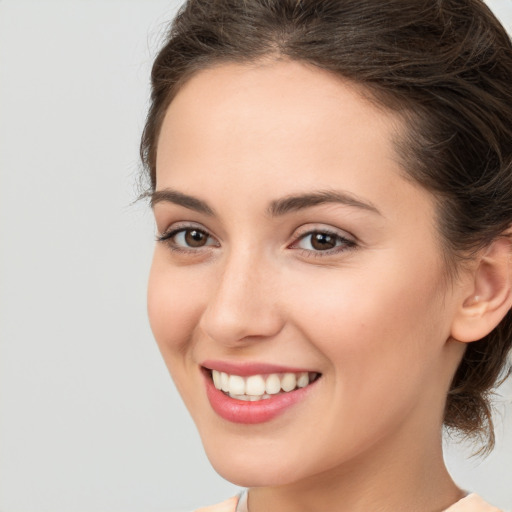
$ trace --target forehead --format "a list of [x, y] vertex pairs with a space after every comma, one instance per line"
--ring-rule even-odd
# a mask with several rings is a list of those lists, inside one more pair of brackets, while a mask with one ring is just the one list
[[[180, 88], [168, 109], [167, 121], [172, 121], [172, 116], [180, 113], [184, 106], [189, 112], [193, 109], [201, 110], [204, 122], [208, 121], [205, 115], [228, 114], [233, 110], [247, 114], [243, 120], [249, 120], [254, 126], [261, 120], [268, 125], [270, 121], [266, 114], [272, 113], [276, 123], [280, 120], [279, 114], [286, 114], [286, 119], [291, 122], [301, 121], [314, 128], [313, 122], [325, 115], [328, 106], [331, 121], [340, 120], [356, 112], [367, 121], [371, 118], [374, 125], [378, 123], [396, 127], [402, 124], [400, 118], [391, 111], [376, 107], [376, 103], [369, 100], [371, 95], [365, 88], [340, 76], [309, 64], [296, 61], [267, 59], [244, 64], [230, 63], [223, 63], [197, 72]], [[269, 107], [263, 111], [259, 108], [263, 104]], [[221, 127], [217, 117], [216, 126]]]
[[158, 140], [157, 168], [175, 162], [180, 155], [192, 157], [199, 143], [203, 150], [212, 149], [224, 150], [233, 164], [244, 155], [252, 155], [264, 146], [269, 157], [275, 158], [274, 149], [283, 155], [285, 150], [306, 157], [309, 149], [324, 154], [326, 158], [334, 152], [326, 150], [334, 141], [339, 149], [335, 158], [351, 153], [355, 141], [390, 159], [397, 159], [391, 139], [404, 127], [398, 115], [377, 107], [364, 97], [357, 86], [319, 68], [292, 61], [265, 61], [244, 65], [224, 64], [198, 72], [179, 91], [168, 108]]
[[160, 134], [157, 156], [157, 188], [172, 187], [187, 193], [212, 194], [230, 189], [242, 197], [268, 199], [269, 193], [279, 196], [315, 189], [341, 188], [359, 196], [365, 196], [374, 204], [379, 201], [392, 202], [397, 196], [398, 187], [414, 187], [409, 180], [405, 180], [394, 143], [403, 128], [402, 120], [394, 113], [378, 107], [363, 95], [357, 86], [323, 70], [302, 63], [289, 61], [267, 61], [247, 65], [225, 64], [198, 72], [180, 90], [168, 108]]

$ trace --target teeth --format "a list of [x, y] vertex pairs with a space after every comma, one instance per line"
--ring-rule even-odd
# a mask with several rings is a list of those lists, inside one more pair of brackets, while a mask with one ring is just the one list
[[245, 394], [245, 381], [242, 377], [235, 375], [230, 375], [229, 378], [229, 388], [228, 392], [237, 395], [241, 395]]
[[224, 372], [212, 370], [212, 377], [215, 388], [223, 391], [233, 398], [246, 401], [255, 401], [269, 398], [273, 395], [283, 392], [288, 392], [297, 388], [301, 388], [305, 387], [317, 377], [318, 373], [308, 372], [261, 375], [253, 375], [246, 377], [235, 375], [230, 375]]
[[214, 385], [217, 389], [221, 389], [222, 385], [221, 382], [221, 376], [220, 372], [214, 371], [216, 372], [212, 372], [212, 376], [214, 384]]
[[220, 375], [220, 385], [221, 383], [220, 389], [225, 392], [228, 392], [229, 390], [229, 377], [227, 373], [221, 372]]
[[255, 396], [262, 396], [265, 392], [265, 381], [262, 376], [258, 375], [254, 375], [247, 378], [245, 385], [245, 394]]
[[267, 377], [265, 387], [267, 393], [271, 395], [272, 394], [276, 394], [280, 392], [281, 390], [281, 382], [279, 376], [276, 374], [272, 374]]
[[309, 376], [307, 372], [302, 372], [297, 378], [297, 387], [301, 388], [306, 387], [309, 383]]
[[281, 388], [286, 392], [293, 390], [296, 386], [297, 385], [297, 381], [294, 373], [286, 373], [281, 380]]
[[256, 401], [270, 398], [270, 395], [266, 394], [260, 395], [248, 395], [244, 394], [240, 395], [229, 393], [227, 394], [232, 398], [233, 398], [244, 401]]

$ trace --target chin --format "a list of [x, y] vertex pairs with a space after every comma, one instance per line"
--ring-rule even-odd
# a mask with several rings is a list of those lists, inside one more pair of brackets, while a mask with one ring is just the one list
[[225, 479], [234, 484], [243, 487], [281, 486], [289, 484], [302, 478], [297, 472], [296, 464], [289, 466], [282, 456], [261, 449], [234, 448], [225, 450], [217, 444], [213, 447], [205, 446], [206, 455], [215, 471]]
[[218, 474], [226, 480], [238, 486], [247, 488], [252, 487], [273, 487], [286, 485], [292, 483], [297, 480], [294, 475], [290, 475], [281, 471], [277, 471], [272, 467], [274, 462], [270, 458], [262, 469], [259, 465], [255, 466], [247, 463], [238, 464], [234, 464], [229, 460], [226, 461], [212, 462], [212, 466]]

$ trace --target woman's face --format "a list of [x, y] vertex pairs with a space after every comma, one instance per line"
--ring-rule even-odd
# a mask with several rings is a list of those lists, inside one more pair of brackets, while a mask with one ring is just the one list
[[281, 61], [246, 65], [227, 64], [197, 73], [179, 92], [168, 109], [159, 138], [154, 212], [160, 241], [156, 244], [148, 292], [150, 321], [156, 340], [177, 386], [196, 423], [212, 464], [224, 477], [241, 485], [274, 485], [295, 482], [328, 471], [342, 470], [366, 457], [392, 450], [396, 457], [416, 443], [438, 439], [445, 395], [461, 353], [460, 344], [449, 341], [452, 319], [458, 303], [457, 288], [447, 284], [431, 195], [404, 177], [393, 143], [402, 129], [400, 120], [364, 99], [355, 88], [325, 72], [299, 63]]

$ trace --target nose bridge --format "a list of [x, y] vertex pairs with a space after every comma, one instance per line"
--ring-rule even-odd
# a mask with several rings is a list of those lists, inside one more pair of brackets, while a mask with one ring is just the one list
[[268, 337], [278, 333], [282, 326], [276, 302], [275, 287], [277, 269], [273, 267], [264, 255], [247, 246], [238, 250], [234, 249], [226, 255], [216, 281], [216, 287], [212, 292], [201, 320], [201, 327], [210, 338], [227, 344], [255, 338]]

